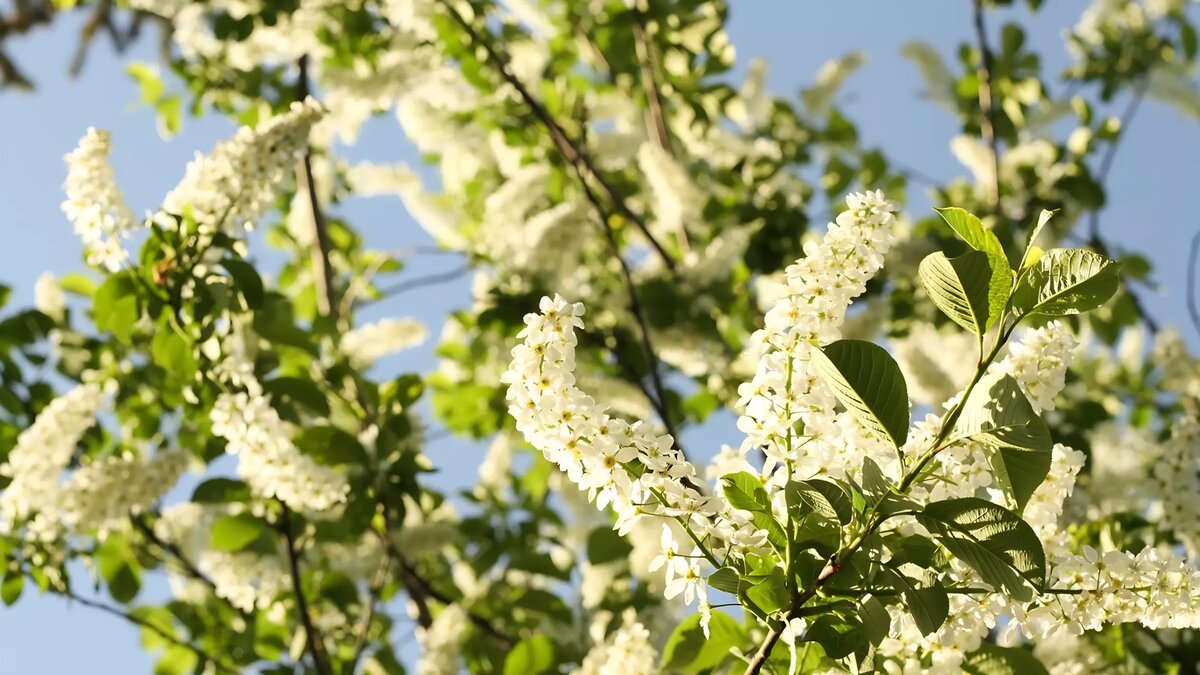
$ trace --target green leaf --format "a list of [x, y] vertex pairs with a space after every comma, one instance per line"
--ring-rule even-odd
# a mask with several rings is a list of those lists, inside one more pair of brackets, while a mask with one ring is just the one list
[[1022, 315], [1037, 314], [1059, 316], [1076, 314], [1098, 308], [1115, 294], [1119, 286], [1119, 263], [1095, 252], [1084, 249], [1053, 249], [1048, 251], [1022, 275], [1013, 294], [1013, 308]]
[[97, 329], [110, 332], [120, 341], [126, 343], [130, 341], [134, 327], [140, 317], [138, 302], [138, 287], [129, 271], [110, 275], [94, 294], [93, 317]]
[[931, 567], [938, 550], [936, 543], [922, 535], [909, 535], [885, 539], [884, 543], [892, 555], [887, 564], [894, 567], [905, 564], [913, 564], [923, 568]]
[[588, 538], [586, 549], [588, 561], [592, 564], [598, 565], [626, 558], [632, 550], [631, 544], [610, 527], [601, 526], [592, 530]]
[[769, 498], [758, 477], [748, 472], [738, 472], [721, 477], [722, 490], [730, 504], [735, 508], [753, 513], [753, 522], [758, 528], [767, 531], [768, 540], [776, 550], [782, 552], [786, 547], [786, 534], [773, 515]]
[[938, 630], [944, 623], [948, 616], [949, 610], [948, 596], [944, 587], [937, 583], [927, 586], [918, 586], [902, 574], [897, 573], [893, 576], [899, 583], [906, 606], [913, 617], [916, 625], [923, 635], [928, 635]]
[[734, 568], [726, 566], [718, 569], [708, 577], [708, 585], [713, 588], [730, 594], [737, 595], [741, 592], [745, 584], [738, 573]]
[[1036, 240], [1050, 219], [1057, 212], [1044, 209], [1040, 212], [1038, 220], [1034, 227], [1030, 229], [1026, 242], [1026, 247], [1020, 265], [1018, 269], [1024, 269], [1031, 261], [1031, 255], [1037, 247], [1035, 246]]
[[810, 479], [789, 484], [788, 489], [796, 492], [798, 498], [815, 511], [826, 513], [826, 506], [832, 510], [833, 516], [843, 525], [848, 524], [853, 520], [854, 510], [851, 498], [843, 489], [836, 484], [822, 479]]
[[316, 383], [308, 378], [296, 377], [279, 377], [262, 382], [263, 391], [271, 397], [272, 401], [283, 400], [290, 403], [301, 405], [306, 409], [321, 416], [328, 417], [331, 411], [326, 395]]
[[729, 615], [719, 611], [712, 611], [709, 629], [709, 637], [705, 637], [700, 625], [700, 614], [694, 614], [683, 620], [668, 639], [663, 649], [661, 670], [669, 672], [689, 674], [707, 671], [719, 665], [729, 657], [731, 648], [742, 647], [747, 637], [743, 627]]
[[935, 209], [956, 234], [974, 250], [1002, 257], [1006, 257], [1003, 247], [993, 231], [985, 227], [978, 217], [958, 207], [947, 207]]
[[545, 673], [552, 672], [555, 664], [555, 650], [553, 642], [544, 635], [534, 635], [519, 642], [505, 658], [504, 667], [504, 675], [538, 675]]
[[1018, 512], [1022, 511], [1036, 489], [1044, 480], [1050, 468], [1052, 457], [1052, 440], [1046, 425], [1035, 412], [1014, 378], [1005, 373], [989, 372], [978, 383], [964, 404], [962, 413], [955, 426], [954, 438], [959, 441], [974, 441], [988, 448], [988, 458], [1000, 483], [1012, 496]]
[[868, 641], [868, 632], [863, 629], [863, 625], [855, 618], [841, 617], [831, 614], [824, 614], [812, 622], [804, 636], [803, 640], [820, 644], [830, 658], [841, 659], [862, 649]]
[[95, 550], [95, 558], [100, 576], [105, 582], [113, 599], [122, 604], [130, 603], [137, 595], [140, 590], [140, 571], [133, 552], [121, 536], [110, 536]]
[[248, 513], [224, 516], [213, 522], [211, 532], [212, 547], [218, 551], [235, 552], [245, 548], [260, 537], [265, 532], [265, 525], [261, 520]]
[[859, 617], [863, 625], [863, 630], [866, 637], [872, 644], [877, 646], [888, 636], [891, 625], [891, 616], [887, 609], [880, 600], [872, 596], [862, 602], [859, 609]]
[[1037, 588], [1043, 587], [1046, 574], [1045, 555], [1040, 541], [1031, 527], [1013, 512], [986, 500], [970, 497], [931, 503], [916, 518], [950, 552], [974, 569], [988, 583], [1005, 590], [1016, 599], [1024, 602], [1032, 598], [1032, 590], [1025, 580]]
[[866, 426], [899, 447], [905, 443], [909, 427], [909, 401], [906, 383], [898, 365], [885, 349], [873, 343], [859, 340], [839, 340], [812, 352], [812, 360], [817, 374], [831, 389], [837, 399]]
[[302, 453], [327, 466], [366, 466], [369, 462], [367, 452], [360, 441], [348, 432], [335, 426], [307, 426], [295, 437], [294, 442]]
[[963, 672], [972, 675], [1048, 675], [1047, 668], [1029, 651], [1020, 647], [1004, 647], [983, 643], [980, 648], [968, 654], [962, 665]]
[[770, 509], [769, 498], [759, 478], [748, 472], [738, 472], [723, 476], [721, 480], [723, 492], [730, 505], [737, 509], [754, 512]]
[[937, 307], [952, 320], [965, 329], [977, 335], [984, 335], [990, 322], [989, 290], [992, 272], [987, 253], [973, 250], [955, 258], [948, 258], [941, 251], [930, 254], [919, 265], [918, 276], [923, 288]]
[[219, 263], [229, 272], [242, 296], [250, 309], [256, 309], [262, 306], [264, 298], [264, 288], [262, 280], [253, 266], [244, 260], [233, 258], [226, 258]]
[[152, 339], [151, 348], [151, 354], [154, 362], [174, 377], [176, 381], [183, 383], [191, 382], [197, 370], [197, 363], [190, 343], [169, 326], [160, 323], [159, 328]]
[[775, 566], [767, 576], [754, 580], [754, 584], [746, 593], [749, 598], [764, 611], [769, 613], [785, 609], [790, 603], [790, 595], [786, 585], [786, 581], [782, 570]]
[[251, 492], [248, 485], [239, 480], [218, 477], [206, 480], [198, 485], [194, 490], [191, 501], [199, 503], [227, 503], [248, 501], [251, 497]]
[[18, 570], [10, 570], [6, 572], [0, 585], [0, 598], [6, 606], [11, 606], [19, 599], [23, 591], [25, 578], [23, 574]]
[[188, 675], [194, 672], [198, 663], [198, 656], [192, 649], [179, 645], [169, 645], [155, 665], [153, 671], [154, 675]]
[[79, 273], [70, 273], [59, 278], [58, 283], [60, 287], [64, 292], [90, 298], [96, 293], [98, 286], [93, 280]]

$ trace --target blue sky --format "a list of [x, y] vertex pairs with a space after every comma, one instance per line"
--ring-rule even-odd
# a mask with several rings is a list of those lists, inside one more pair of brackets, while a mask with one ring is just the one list
[[[15, 288], [15, 302], [30, 303], [34, 280], [46, 269], [61, 274], [82, 269], [79, 246], [59, 208], [64, 171], [62, 159], [90, 124], [113, 132], [116, 174], [136, 212], [153, 207], [176, 182], [190, 156], [231, 132], [231, 125], [215, 116], [186, 120], [183, 133], [167, 142], [158, 137], [151, 111], [133, 106], [139, 94], [105, 40], [97, 40], [82, 78], [71, 82], [65, 75], [80, 24], [77, 17], [66, 17], [51, 28], [5, 45], [40, 86], [35, 94], [0, 93], [0, 279]], [[734, 3], [730, 28], [740, 64], [760, 55], [772, 63], [768, 86], [776, 93], [791, 94], [811, 80], [823, 61], [860, 48], [870, 53], [867, 65], [848, 82], [841, 99], [867, 143], [882, 145], [890, 156], [940, 180], [965, 173], [947, 147], [957, 128], [950, 114], [916, 98], [921, 85], [912, 65], [898, 56], [901, 45], [913, 38], [928, 41], [947, 57], [970, 32], [970, 3], [941, 0], [808, 2], [761, 1]], [[1102, 227], [1111, 240], [1151, 257], [1164, 291], [1145, 297], [1151, 313], [1164, 322], [1186, 325], [1184, 294], [1188, 240], [1200, 227], [1189, 198], [1200, 177], [1200, 126], [1166, 107], [1149, 102], [1129, 130], [1110, 178], [1110, 200]], [[128, 673], [149, 672], [151, 661], [140, 649], [136, 632], [117, 620], [30, 593], [13, 609], [0, 609], [1, 672], [55, 674], [94, 671]], [[362, 229], [370, 245], [386, 250], [430, 242], [394, 199], [377, 199], [349, 204], [343, 214]], [[426, 320], [435, 332], [446, 309], [467, 306], [469, 295], [465, 280], [399, 298], [372, 308], [366, 319], [409, 314]], [[1054, 2], [1027, 26], [1030, 42], [1043, 52], [1046, 72], [1056, 72], [1067, 62], [1060, 31], [1075, 22], [1083, 2]], [[416, 164], [419, 158], [389, 118], [369, 125], [357, 147], [346, 152], [351, 158]], [[451, 438], [437, 441], [427, 450], [437, 464], [450, 468], [436, 478], [446, 488], [469, 483], [482, 452], [478, 446]], [[688, 446], [706, 454], [725, 442], [737, 444], [737, 432], [727, 423], [690, 434]], [[445, 256], [428, 256], [411, 260], [405, 276], [452, 269], [459, 261]], [[427, 347], [388, 365], [398, 368], [426, 369], [433, 363]], [[124, 58], [154, 61], [152, 40], [145, 41]], [[162, 583], [150, 583], [150, 593], [161, 592]], [[914, 199], [912, 207], [925, 208], [925, 199]], [[81, 574], [75, 583], [88, 585]]]

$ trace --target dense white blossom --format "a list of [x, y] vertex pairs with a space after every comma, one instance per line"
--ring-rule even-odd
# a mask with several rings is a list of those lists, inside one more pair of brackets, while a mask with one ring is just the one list
[[53, 518], [61, 499], [60, 477], [69, 464], [83, 435], [96, 423], [96, 417], [105, 399], [104, 388], [96, 381], [81, 384], [50, 402], [38, 415], [30, 427], [21, 432], [1, 471], [12, 480], [0, 496], [0, 515], [3, 519], [4, 529], [10, 531], [20, 521], [39, 512], [46, 512], [47, 517]]
[[572, 672], [576, 675], [649, 675], [657, 671], [657, 653], [652, 644], [649, 630], [630, 612], [623, 617], [622, 625], [611, 635], [595, 644], [587, 653], [578, 669]]
[[344, 476], [331, 467], [322, 465], [300, 451], [291, 440], [291, 431], [264, 395], [243, 392], [221, 394], [211, 411], [212, 433], [226, 441], [226, 451], [238, 456], [238, 473], [259, 496], [277, 498], [298, 511], [322, 512], [345, 500], [349, 487]]
[[54, 274], [47, 272], [40, 275], [34, 287], [35, 306], [37, 310], [56, 320], [62, 320], [66, 305], [66, 298], [57, 278]]
[[1077, 341], [1064, 322], [1054, 321], [1038, 329], [1027, 331], [1018, 342], [1011, 344], [1008, 354], [999, 365], [1000, 370], [1007, 373], [1017, 380], [1036, 411], [1042, 412], [1054, 409], [1054, 400], [1062, 390], [1066, 371], [1078, 346]]
[[442, 675], [460, 672], [461, 645], [469, 626], [467, 615], [459, 605], [452, 604], [445, 607], [434, 619], [429, 628], [417, 628], [417, 634], [422, 650], [415, 669], [417, 675]]
[[108, 159], [111, 149], [111, 138], [108, 132], [89, 128], [76, 149], [65, 156], [68, 172], [64, 188], [68, 198], [62, 203], [62, 210], [73, 224], [75, 232], [82, 240], [88, 264], [99, 266], [111, 271], [117, 271], [128, 258], [121, 241], [139, 225], [115, 180], [113, 169]]
[[189, 464], [190, 458], [185, 451], [173, 450], [158, 453], [145, 459], [130, 455], [108, 456], [84, 465], [74, 472], [63, 485], [58, 515], [63, 525], [73, 532], [86, 533], [97, 529], [102, 537], [107, 530], [124, 529], [129, 515], [140, 513], [174, 486]]
[[307, 144], [309, 131], [322, 114], [320, 105], [311, 99], [302, 103], [293, 103], [289, 112], [262, 123], [256, 130], [244, 126], [230, 139], [221, 142], [207, 155], [198, 154], [188, 166], [181, 182], [165, 197], [162, 208], [166, 213], [190, 215], [202, 232], [214, 233], [221, 230], [235, 237], [252, 227], [273, 206], [276, 187], [293, 168], [298, 154]]
[[422, 323], [413, 318], [390, 318], [373, 323], [367, 324], [346, 333], [340, 338], [340, 349], [356, 366], [364, 367], [387, 355], [420, 345], [428, 338], [428, 331]]

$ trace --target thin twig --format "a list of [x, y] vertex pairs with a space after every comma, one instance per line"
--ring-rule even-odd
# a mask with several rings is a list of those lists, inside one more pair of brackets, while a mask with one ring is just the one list
[[639, 336], [655, 396], [647, 396], [673, 440], [673, 444], [686, 459], [687, 455], [670, 416], [666, 390], [659, 371], [660, 364], [653, 346], [648, 324], [637, 293], [631, 269], [622, 254], [614, 231], [609, 221], [609, 214], [595, 194], [585, 182], [583, 186], [586, 197], [596, 211], [611, 254], [618, 262], [622, 277], [622, 284], [627, 294], [630, 311], [638, 328]]
[[988, 42], [986, 30], [984, 0], [974, 0], [973, 4], [974, 10], [973, 14], [976, 37], [980, 54], [980, 65], [977, 72], [978, 82], [978, 95], [981, 112], [980, 129], [985, 142], [990, 146], [993, 157], [994, 182], [993, 186], [993, 212], [999, 214], [1000, 186], [1000, 158], [999, 145], [996, 133], [996, 118], [992, 87], [993, 55]]
[[353, 674], [369, 643], [370, 631], [380, 594], [387, 580], [389, 571], [392, 564], [390, 551], [385, 548], [374, 576], [369, 586], [366, 606], [357, 633], [353, 655], [344, 673]]
[[140, 516], [133, 516], [131, 519], [134, 525], [142, 534], [146, 540], [172, 557], [188, 576], [202, 583], [215, 593], [216, 584], [201, 571], [183, 552], [178, 546], [159, 537], [148, 523]]
[[512, 72], [507, 63], [496, 50], [490, 40], [484, 40], [477, 30], [446, 0], [440, 0], [450, 16], [468, 35], [475, 46], [483, 49], [486, 56], [503, 80], [513, 88], [538, 121], [548, 132], [557, 149], [564, 159], [573, 169], [582, 183], [595, 182], [620, 215], [634, 224], [642, 233], [670, 271], [674, 274], [676, 262], [671, 255], [651, 233], [645, 220], [631, 209], [615, 187], [596, 167], [592, 160], [584, 151], [581, 144], [563, 129], [541, 102], [524, 85]]
[[332, 675], [324, 643], [320, 633], [313, 622], [303, 584], [300, 566], [300, 556], [291, 524], [291, 513], [289, 507], [280, 501], [281, 509], [279, 524], [280, 532], [283, 536], [297, 610], [299, 620], [305, 630], [307, 646], [314, 663], [314, 669], [321, 675]]
[[415, 289], [452, 281], [460, 278], [471, 271], [472, 267], [468, 264], [448, 271], [431, 274], [402, 281], [378, 291], [381, 298], [389, 298]]
[[80, 596], [69, 589], [64, 590], [55, 590], [54, 592], [69, 600], [86, 607], [94, 609], [125, 620], [130, 623], [153, 632], [172, 644], [189, 650], [204, 662], [213, 664], [219, 671], [231, 673], [239, 673], [238, 669], [230, 666], [210, 654], [202, 648], [189, 642], [181, 640], [149, 621], [116, 607]]
[[[302, 173], [308, 195], [308, 199], [314, 226], [314, 235], [310, 248], [318, 310], [323, 317], [333, 315], [337, 308], [335, 296], [332, 266], [330, 260], [331, 244], [322, 212], [313, 174], [311, 145], [306, 144], [302, 159]], [[303, 102], [310, 94], [308, 71], [308, 54], [298, 60], [297, 98]]]
[[[405, 590], [417, 606], [418, 614], [417, 623], [427, 629], [431, 622], [431, 617], [428, 607], [428, 600], [433, 600], [445, 606], [456, 604], [453, 599], [434, 588], [405, 557], [396, 546], [390, 537], [391, 527], [385, 512], [384, 522], [388, 532], [377, 533], [381, 541], [390, 552], [399, 573], [399, 579]], [[510, 649], [516, 644], [516, 640], [492, 624], [490, 620], [464, 607], [462, 608], [470, 622], [494, 640], [503, 648]]]

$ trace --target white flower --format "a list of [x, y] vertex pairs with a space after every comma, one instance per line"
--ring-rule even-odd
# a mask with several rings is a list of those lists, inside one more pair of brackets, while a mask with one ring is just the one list
[[296, 511], [315, 512], [324, 511], [345, 500], [349, 490], [345, 477], [332, 468], [320, 464], [301, 452], [290, 440], [290, 431], [265, 396], [243, 392], [235, 394], [225, 393], [218, 398], [210, 414], [213, 434], [226, 440], [226, 452], [238, 455], [238, 473], [259, 496], [278, 498]]
[[356, 366], [364, 367], [387, 355], [420, 345], [428, 338], [428, 331], [422, 323], [412, 318], [387, 319], [360, 327], [343, 335], [340, 341], [340, 349]]
[[589, 650], [579, 668], [574, 671], [574, 675], [650, 675], [658, 671], [657, 665], [658, 655], [651, 643], [649, 631], [642, 623], [638, 622], [631, 610], [624, 615], [621, 627], [601, 643], [595, 645]]
[[683, 594], [685, 604], [691, 604], [697, 597], [704, 601], [706, 598], [706, 581], [700, 570], [700, 566], [697, 561], [683, 558], [675, 558], [676, 576], [667, 583], [664, 595], [668, 600]]
[[302, 103], [293, 103], [289, 112], [269, 120], [254, 130], [244, 126], [231, 139], [220, 142], [209, 155], [198, 155], [187, 167], [184, 179], [165, 197], [162, 208], [165, 212], [177, 215], [189, 214], [202, 232], [214, 233], [220, 230], [236, 238], [252, 227], [273, 205], [276, 187], [293, 167], [297, 154], [305, 147], [311, 127], [323, 113], [319, 105], [310, 98]]
[[468, 619], [462, 608], [455, 603], [445, 607], [435, 618], [428, 628], [418, 628], [417, 635], [422, 647], [422, 651], [416, 666], [416, 674], [421, 675], [443, 675], [460, 672], [460, 654], [461, 642], [468, 628]]
[[47, 271], [39, 276], [34, 289], [36, 309], [46, 315], [57, 320], [61, 320], [66, 306], [66, 299], [55, 275]]
[[89, 128], [76, 149], [65, 157], [68, 173], [64, 186], [68, 199], [62, 203], [62, 210], [73, 224], [75, 232], [82, 239], [88, 264], [99, 266], [111, 271], [117, 271], [128, 258], [120, 240], [139, 226], [116, 183], [113, 170], [108, 160], [111, 149], [111, 139], [108, 132]]

